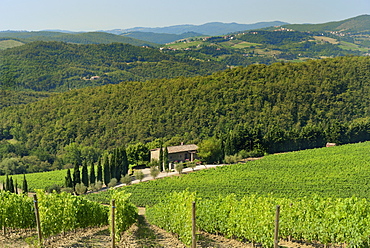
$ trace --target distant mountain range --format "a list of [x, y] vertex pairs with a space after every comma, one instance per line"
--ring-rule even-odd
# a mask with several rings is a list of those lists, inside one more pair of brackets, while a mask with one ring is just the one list
[[314, 32], [350, 32], [359, 33], [370, 32], [370, 15], [361, 15], [356, 17], [351, 18], [340, 21], [329, 22], [320, 24], [291, 24], [283, 25], [284, 27], [303, 32], [307, 31]]
[[175, 34], [179, 35], [184, 33], [193, 32], [205, 35], [211, 36], [222, 35], [235, 32], [248, 30], [255, 29], [259, 29], [274, 26], [279, 26], [288, 24], [289, 23], [278, 21], [274, 21], [272, 22], [260, 22], [253, 24], [224, 23], [220, 22], [212, 22], [200, 25], [189, 25], [191, 24], [169, 26], [167, 27], [157, 27], [153, 28], [149, 27], [137, 27], [126, 29], [121, 29], [107, 30], [103, 32], [106, 32], [116, 34], [120, 34], [132, 32], [145, 32], [158, 33]]
[[[126, 29], [118, 29], [93, 32], [73, 32], [65, 30], [26, 31], [4, 31], [0, 32], [0, 50], [34, 41], [61, 41], [70, 43], [85, 44], [99, 44], [103, 43], [108, 44], [113, 42], [118, 43], [125, 43], [137, 46], [151, 46], [155, 47], [159, 44], [165, 44], [192, 37], [209, 36], [220, 36], [254, 30], [261, 30], [261, 29], [273, 31], [277, 26], [296, 31], [305, 32], [330, 32], [334, 33], [343, 32], [355, 34], [359, 33], [367, 35], [370, 31], [370, 15], [359, 16], [340, 21], [331, 22], [319, 24], [291, 24], [279, 21], [267, 22], [260, 22], [253, 24], [244, 24], [232, 23], [212, 22], [200, 25], [177, 25], [165, 27], [137, 27]], [[351, 39], [347, 41], [353, 42]]]

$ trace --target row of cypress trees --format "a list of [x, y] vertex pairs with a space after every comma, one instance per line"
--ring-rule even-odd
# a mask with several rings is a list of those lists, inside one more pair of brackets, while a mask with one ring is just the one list
[[99, 159], [96, 168], [96, 173], [94, 163], [90, 162], [90, 173], [88, 170], [88, 161], [83, 161], [81, 170], [80, 172], [80, 167], [77, 163], [74, 167], [73, 176], [71, 173], [70, 169], [67, 170], [67, 174], [65, 178], [65, 187], [70, 188], [74, 188], [78, 184], [82, 183], [87, 187], [98, 182], [104, 182], [105, 185], [108, 185], [111, 179], [115, 178], [120, 182], [121, 177], [127, 174], [129, 168], [126, 150], [124, 147], [114, 149], [111, 153], [106, 153], [101, 157]]
[[[5, 191], [9, 191], [9, 192], [18, 194], [18, 185], [17, 180], [14, 182], [12, 177], [9, 177], [7, 174], [5, 182], [3, 182], [2, 189]], [[29, 193], [28, 192], [28, 184], [25, 175], [24, 175], [22, 187], [22, 192], [25, 194]]]

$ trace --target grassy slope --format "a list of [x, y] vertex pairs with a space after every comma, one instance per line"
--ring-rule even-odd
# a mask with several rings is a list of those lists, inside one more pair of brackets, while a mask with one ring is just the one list
[[10, 40], [1, 40], [0, 43], [0, 50], [1, 50], [14, 47], [23, 45], [25, 43], [23, 43], [19, 41], [8, 39]]
[[[192, 174], [146, 182], [126, 187], [125, 190], [132, 193], [135, 202], [142, 205], [149, 204], [158, 199], [158, 195], [171, 191], [179, 191], [187, 189], [198, 191], [201, 197], [210, 198], [220, 194], [227, 194], [234, 193], [240, 196], [247, 194], [255, 194], [266, 195], [272, 193], [279, 197], [292, 197], [309, 196], [313, 194], [317, 194], [328, 197], [349, 197], [353, 196], [369, 198], [370, 194], [370, 184], [367, 180], [370, 176], [370, 142], [360, 143], [335, 147], [314, 149], [269, 156], [259, 160], [242, 164], [226, 166], [197, 172]], [[54, 184], [63, 185], [66, 170], [30, 174], [26, 175], [30, 189], [49, 187]], [[23, 175], [16, 175], [12, 178], [18, 180], [18, 184], [22, 183]], [[0, 182], [4, 180], [5, 176], [0, 176]]]
[[[276, 155], [270, 155], [260, 160], [243, 164], [226, 166], [202, 171], [179, 177], [167, 178], [125, 187], [126, 191], [132, 193], [132, 198], [135, 204], [143, 206], [156, 203], [161, 195], [173, 191], [181, 191], [187, 189], [198, 192], [201, 198], [210, 198], [215, 197], [219, 194], [226, 194], [235, 193], [238, 197], [250, 194], [267, 195], [271, 193], [278, 197], [287, 197], [294, 198], [316, 194], [326, 197], [349, 197], [353, 196], [369, 198], [370, 186], [367, 179], [370, 175], [370, 155], [368, 151], [370, 147], [370, 141], [365, 143], [353, 144], [335, 147], [307, 150]], [[87, 197], [103, 199], [105, 193], [97, 195], [91, 195]]]

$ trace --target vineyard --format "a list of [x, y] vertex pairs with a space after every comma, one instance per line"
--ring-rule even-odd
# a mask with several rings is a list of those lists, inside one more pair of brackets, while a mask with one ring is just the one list
[[285, 239], [303, 240], [307, 242], [328, 245], [341, 245], [345, 244], [351, 247], [368, 247], [370, 243], [370, 202], [364, 199], [354, 198], [322, 198], [317, 196], [298, 199], [276, 198], [271, 196], [265, 197], [259, 197], [255, 195], [247, 196], [238, 201], [234, 194], [212, 200], [201, 199], [195, 193], [185, 192], [173, 193], [160, 203], [155, 205], [147, 210], [148, 219], [155, 224], [171, 232], [176, 233], [185, 244], [191, 244], [191, 202], [195, 201], [197, 205], [196, 223], [198, 229], [211, 233], [218, 233], [230, 238], [234, 237], [251, 243], [260, 244], [264, 247], [274, 247], [274, 238], [275, 206], [279, 205], [281, 209], [279, 237]]
[[[37, 200], [33, 200], [29, 197], [2, 191], [0, 193], [0, 222], [5, 234], [7, 229], [17, 230], [26, 229], [32, 229], [36, 228], [37, 220], [35, 216], [39, 216], [40, 228], [39, 237], [46, 238], [55, 235], [75, 230], [79, 228], [83, 228], [108, 225], [109, 215], [113, 208], [90, 201], [80, 197], [65, 193], [57, 194], [56, 193], [46, 194], [42, 190], [37, 190]], [[130, 195], [120, 192], [114, 192], [111, 196], [116, 198], [117, 204], [114, 209], [116, 214], [116, 226], [114, 235], [118, 240], [121, 233], [129, 228], [137, 220], [137, 209], [128, 199]], [[36, 209], [38, 214], [34, 215]]]
[[[260, 160], [246, 162], [242, 164], [228, 165], [186, 174], [144, 182], [94, 194], [75, 196], [66, 193], [58, 194], [46, 194], [37, 189], [42, 235], [47, 237], [86, 227], [106, 225], [111, 222], [111, 208], [100, 203], [110, 204], [112, 199], [116, 200], [116, 211], [114, 236], [118, 241], [123, 233], [137, 220], [137, 206], [147, 206], [146, 218], [149, 222], [177, 235], [183, 243], [189, 245], [191, 241], [191, 202], [197, 202], [196, 221], [198, 231], [221, 235], [227, 238], [233, 238], [265, 247], [273, 247], [273, 241], [276, 205], [281, 206], [279, 239], [302, 241], [313, 244], [355, 247], [368, 247], [370, 243], [370, 206], [369, 197], [370, 187], [368, 180], [370, 173], [370, 142], [342, 146], [301, 151], [275, 155], [269, 155]], [[0, 214], [0, 224], [7, 229], [24, 229], [35, 228], [34, 203], [31, 198], [1, 191]]]
[[[260, 160], [252, 161], [242, 164], [230, 165], [199, 171], [195, 173], [140, 183], [119, 189], [132, 194], [132, 202], [138, 206], [151, 206], [161, 201], [161, 196], [173, 192], [180, 192], [187, 189], [196, 193], [203, 199], [210, 199], [217, 198], [219, 194], [224, 195], [235, 194], [239, 200], [246, 195], [252, 195], [267, 196], [272, 193], [275, 197], [295, 199], [316, 194], [321, 197], [348, 198], [353, 196], [361, 198], [370, 198], [370, 184], [368, 183], [370, 176], [370, 142], [361, 143], [327, 148], [313, 149], [276, 155], [269, 155]], [[110, 198], [109, 194], [104, 191], [99, 194], [93, 194], [85, 195], [89, 199], [108, 203]]]

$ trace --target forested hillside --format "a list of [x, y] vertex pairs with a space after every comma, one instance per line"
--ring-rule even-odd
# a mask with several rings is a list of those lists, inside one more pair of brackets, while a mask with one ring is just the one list
[[220, 63], [179, 58], [175, 56], [163, 53], [156, 49], [148, 47], [140, 47], [119, 43], [85, 45], [69, 44], [61, 42], [33, 42], [25, 45], [2, 51], [0, 51], [0, 88], [17, 90], [28, 89], [39, 91], [65, 91], [71, 89], [108, 84], [115, 84], [125, 81], [143, 81], [155, 78], [170, 78], [180, 76], [185, 76], [206, 75], [216, 71], [226, 69], [226, 66]]
[[[8, 139], [13, 138], [18, 141], [16, 149], [11, 150], [15, 153], [27, 154], [36, 149], [55, 154], [71, 143], [105, 149], [116, 147], [132, 142], [148, 142], [160, 137], [169, 144], [177, 144], [181, 141], [197, 143], [212, 136], [224, 141], [225, 154], [233, 154], [241, 150], [249, 151], [278, 152], [324, 146], [326, 142], [346, 143], [370, 140], [370, 57], [339, 57], [334, 59], [314, 60], [302, 63], [278, 63], [270, 65], [255, 65], [218, 72], [210, 76], [189, 78], [181, 77], [173, 79], [152, 80], [147, 82], [129, 82], [113, 85], [69, 91], [31, 104], [5, 108], [0, 111], [0, 137]], [[10, 146], [3, 146], [3, 154]]]
[[330, 31], [360, 33], [364, 32], [368, 33], [370, 30], [370, 15], [361, 15], [359, 16], [340, 21], [335, 21], [326, 23], [318, 24], [287, 24], [282, 26], [289, 28], [299, 31], [308, 31], [325, 32]]
[[146, 41], [140, 40], [133, 38], [116, 35], [103, 32], [98, 32], [66, 33], [50, 31], [34, 31], [30, 32], [26, 31], [2, 31], [0, 34], [0, 38], [3, 39], [17, 40], [24, 43], [27, 43], [35, 41], [55, 41], [71, 43], [80, 44], [109, 44], [114, 42], [119, 43], [124, 43], [133, 45], [138, 46], [155, 46], [157, 44]]

